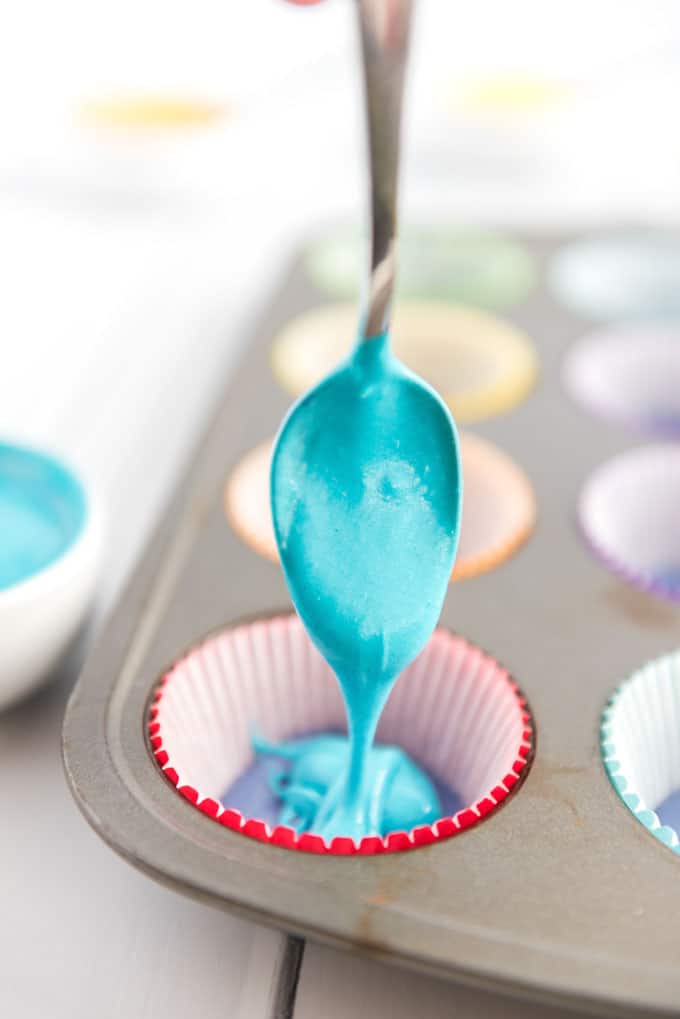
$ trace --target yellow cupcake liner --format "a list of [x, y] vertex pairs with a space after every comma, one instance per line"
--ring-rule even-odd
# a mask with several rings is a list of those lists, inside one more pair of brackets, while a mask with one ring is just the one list
[[[393, 333], [393, 351], [406, 365], [432, 385], [441, 395], [459, 422], [479, 421], [510, 410], [526, 397], [536, 382], [538, 367], [537, 355], [529, 339], [521, 330], [488, 312], [443, 302], [423, 301], [402, 301], [396, 309]], [[297, 397], [319, 381], [349, 354], [357, 328], [357, 313], [354, 303], [345, 302], [321, 306], [306, 312], [292, 320], [275, 339], [271, 356], [272, 371], [282, 387]]]
[[228, 113], [227, 108], [220, 104], [180, 97], [142, 95], [96, 100], [85, 103], [81, 110], [82, 120], [90, 126], [127, 130], [171, 130], [209, 126], [223, 119]]
[[[537, 511], [533, 490], [524, 472], [502, 451], [490, 442], [469, 433], [463, 433], [460, 437], [464, 487], [464, 495], [460, 542], [452, 580], [468, 579], [501, 566], [527, 539], [535, 526]], [[269, 472], [273, 440], [268, 439], [246, 454], [231, 473], [224, 490], [224, 508], [229, 523], [241, 540], [259, 554], [273, 562], [279, 561], [271, 517], [269, 497]]]
[[458, 85], [453, 91], [452, 106], [455, 111], [461, 110], [468, 114], [503, 117], [526, 117], [560, 108], [573, 94], [574, 88], [567, 81], [523, 74], [504, 74], [469, 80]]

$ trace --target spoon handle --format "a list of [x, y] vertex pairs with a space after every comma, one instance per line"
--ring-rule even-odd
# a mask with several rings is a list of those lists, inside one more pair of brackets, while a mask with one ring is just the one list
[[362, 324], [362, 339], [370, 339], [385, 333], [389, 327], [395, 277], [395, 242], [400, 133], [405, 72], [409, 42], [412, 0], [357, 0], [361, 35], [370, 164], [371, 242], [368, 306]]

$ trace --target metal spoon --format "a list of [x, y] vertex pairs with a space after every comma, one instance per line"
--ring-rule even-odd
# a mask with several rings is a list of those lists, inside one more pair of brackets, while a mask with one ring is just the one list
[[398, 675], [423, 648], [438, 620], [455, 556], [460, 520], [461, 472], [456, 431], [449, 412], [436, 393], [390, 354], [388, 334], [394, 286], [396, 217], [400, 126], [412, 0], [356, 0], [361, 33], [370, 159], [372, 236], [368, 297], [355, 348], [349, 359], [294, 405], [281, 427], [274, 449], [271, 474], [271, 499], [274, 528], [285, 577], [294, 603], [309, 634], [338, 677], [346, 704], [351, 745], [349, 772], [339, 776], [320, 813], [314, 830], [328, 838], [341, 834], [360, 838], [367, 829], [366, 761], [381, 710]]

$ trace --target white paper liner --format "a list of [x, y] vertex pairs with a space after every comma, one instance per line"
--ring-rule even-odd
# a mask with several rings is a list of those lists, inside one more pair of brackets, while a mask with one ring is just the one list
[[345, 712], [337, 682], [295, 615], [287, 615], [235, 626], [209, 638], [178, 661], [164, 678], [150, 712], [149, 735], [152, 749], [163, 771], [185, 797], [226, 826], [265, 841], [305, 850], [364, 853], [410, 848], [439, 840], [474, 824], [504, 800], [524, 770], [532, 749], [532, 727], [525, 701], [507, 672], [486, 654], [445, 630], [437, 630], [422, 653], [398, 680], [379, 724], [378, 741], [401, 746], [434, 777], [455, 790], [467, 807], [455, 815], [409, 832], [390, 833], [383, 839], [371, 835], [356, 846], [351, 839], [335, 839], [329, 848], [313, 833], [296, 837], [292, 829], [271, 827], [256, 818], [245, 819], [220, 798], [253, 761], [251, 737], [254, 730], [270, 741], [291, 739], [311, 732], [345, 729]]
[[680, 244], [677, 238], [662, 232], [647, 232], [597, 236], [570, 244], [557, 253], [550, 268], [550, 281], [555, 292], [564, 303], [586, 316], [597, 320], [675, 317], [680, 313]]
[[680, 854], [680, 841], [674, 828], [662, 823], [656, 811], [668, 796], [680, 788], [680, 652], [675, 652], [645, 665], [620, 685], [605, 708], [601, 726], [601, 751], [604, 765], [610, 779], [624, 803], [640, 822], [657, 838], [676, 852]]
[[642, 589], [672, 601], [680, 601], [680, 446], [672, 443], [659, 443], [627, 451], [605, 463], [592, 474], [584, 488], [580, 499], [579, 514], [582, 529], [593, 550], [613, 572]]
[[[504, 562], [530, 535], [536, 520], [536, 504], [532, 488], [525, 474], [502, 450], [481, 437], [465, 432], [459, 436], [463, 470], [464, 492], [460, 537], [453, 579], [469, 578], [492, 569]], [[272, 440], [267, 440], [246, 454], [229, 477], [224, 496], [225, 511], [232, 527], [243, 540], [260, 554], [273, 561], [279, 560], [271, 517], [269, 490], [269, 476]]]
[[680, 328], [658, 324], [646, 324], [637, 326], [613, 327], [592, 333], [571, 347], [564, 364], [565, 385], [572, 396], [594, 412], [643, 430], [678, 434], [680, 430]]

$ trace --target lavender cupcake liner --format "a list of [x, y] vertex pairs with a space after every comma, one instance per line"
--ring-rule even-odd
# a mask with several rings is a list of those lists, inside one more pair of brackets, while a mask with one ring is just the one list
[[660, 324], [643, 324], [624, 327], [612, 327], [591, 333], [571, 347], [564, 361], [564, 384], [571, 397], [594, 413], [609, 420], [620, 422], [638, 430], [672, 436], [680, 435], [680, 329]]
[[587, 544], [599, 560], [613, 573], [639, 589], [669, 601], [680, 604], [680, 445], [667, 442], [640, 447], [618, 455], [595, 470], [583, 487], [578, 508], [579, 523]]

